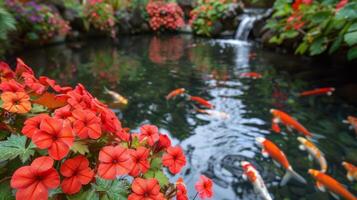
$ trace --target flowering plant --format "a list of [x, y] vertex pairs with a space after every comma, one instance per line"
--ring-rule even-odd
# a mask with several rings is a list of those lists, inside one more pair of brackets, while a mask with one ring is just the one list
[[[15, 190], [17, 200], [41, 200], [50, 198], [61, 199], [66, 196], [75, 199], [93, 198], [108, 199], [127, 199], [132, 200], [149, 198], [157, 200], [171, 199], [177, 194], [177, 199], [187, 199], [187, 190], [181, 178], [176, 184], [170, 183], [164, 172], [165, 167], [171, 174], [178, 174], [186, 164], [186, 159], [182, 148], [178, 146], [172, 146], [168, 136], [159, 132], [158, 127], [147, 124], [140, 127], [139, 133], [129, 133], [128, 129], [123, 127], [113, 111], [90, 94], [83, 85], [79, 84], [74, 88], [60, 86], [53, 80], [44, 76], [37, 78], [32, 70], [22, 60], [18, 59], [15, 72], [5, 63], [0, 61], [1, 121], [0, 162], [2, 166], [0, 173], [0, 182], [1, 188], [8, 188], [7, 183]], [[212, 197], [212, 181], [203, 175], [195, 188], [202, 199]], [[13, 195], [10, 189], [0, 194], [4, 197]]]
[[146, 10], [150, 18], [149, 22], [151, 27], [154, 31], [161, 29], [172, 30], [176, 30], [184, 25], [184, 21], [183, 16], [184, 14], [181, 8], [175, 3], [174, 2], [166, 3], [162, 1], [150, 1], [147, 5]]
[[199, 5], [194, 9], [191, 11], [190, 16], [190, 22], [189, 22], [196, 34], [210, 36], [213, 29], [213, 26], [214, 22], [221, 20], [225, 12], [229, 9], [229, 5], [236, 2], [236, 0], [202, 0], [198, 1]]
[[274, 4], [275, 12], [272, 18], [268, 22], [266, 27], [277, 34], [271, 38], [270, 42], [280, 44], [287, 39], [293, 39], [298, 42], [294, 53], [303, 54], [307, 53], [312, 56], [327, 52], [331, 54], [335, 52], [342, 47], [348, 49], [347, 57], [351, 60], [357, 58], [357, 50], [356, 46], [357, 42], [357, 19], [355, 12], [357, 9], [357, 3], [346, 0], [340, 0], [337, 2], [332, 1], [326, 2], [322, 2], [315, 0], [295, 0], [291, 5], [289, 0], [279, 0]]
[[18, 30], [21, 30], [25, 35], [26, 39], [35, 40], [40, 40], [44, 43], [56, 36], [66, 36], [70, 29], [69, 23], [62, 18], [58, 11], [51, 7], [47, 5], [43, 4], [39, 4], [34, 1], [30, 1], [23, 3], [17, 0], [6, 0], [6, 5], [10, 12], [14, 14], [18, 23]]
[[101, 31], [110, 33], [112, 37], [115, 37], [116, 32], [115, 29], [115, 17], [114, 10], [112, 6], [112, 5], [107, 3], [102, 0], [90, 0], [85, 3], [83, 10], [83, 14], [85, 22], [87, 28], [88, 30], [91, 26], [96, 29]]

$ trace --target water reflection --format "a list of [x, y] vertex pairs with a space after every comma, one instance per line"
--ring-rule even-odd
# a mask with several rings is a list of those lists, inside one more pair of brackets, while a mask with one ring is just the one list
[[[357, 144], [354, 134], [340, 121], [357, 111], [354, 107], [347, 104], [337, 96], [327, 97], [323, 96], [307, 98], [300, 98], [295, 95], [299, 92], [323, 84], [344, 87], [337, 80], [327, 82], [293, 73], [289, 73], [284, 69], [295, 69], [303, 66], [305, 75], [317, 70], [310, 63], [256, 48], [254, 44], [240, 42], [229, 40], [211, 40], [195, 38], [185, 35], [174, 35], [170, 36], [134, 36], [121, 38], [118, 44], [114, 44], [110, 41], [100, 40], [79, 44], [81, 48], [76, 48], [74, 44], [56, 46], [28, 51], [21, 54], [30, 66], [38, 67], [36, 72], [58, 78], [64, 85], [72, 85], [81, 81], [93, 93], [103, 101], [110, 102], [111, 98], [104, 93], [104, 87], [116, 91], [128, 98], [129, 103], [126, 107], [115, 110], [125, 126], [135, 130], [143, 123], [152, 123], [158, 125], [162, 133], [168, 133], [175, 143], [184, 147], [188, 160], [188, 165], [180, 175], [188, 181], [187, 185], [192, 188], [199, 174], [203, 173], [215, 180], [216, 199], [257, 199], [251, 185], [241, 178], [242, 171], [239, 165], [240, 160], [246, 160], [252, 163], [258, 168], [267, 184], [269, 190], [276, 199], [329, 199], [329, 195], [315, 191], [313, 183], [306, 173], [308, 168], [319, 167], [307, 159], [306, 153], [299, 151], [295, 135], [285, 138], [270, 131], [270, 108], [282, 109], [294, 116], [314, 133], [321, 136], [315, 141], [320, 149], [324, 152], [329, 163], [329, 173], [355, 192], [357, 186], [347, 182], [344, 170], [340, 164], [343, 159], [357, 164]], [[253, 139], [258, 136], [267, 136], [284, 150], [295, 169], [309, 180], [308, 186], [293, 182], [283, 187], [277, 186], [284, 171], [278, 168], [268, 159], [263, 158]], [[198, 113], [185, 99], [179, 98], [173, 101], [166, 101], [164, 97], [173, 89], [185, 87], [190, 94], [203, 97], [215, 105], [218, 111], [227, 113], [230, 117], [225, 120]], [[263, 74], [263, 78], [258, 80], [239, 79], [238, 74], [248, 71], [256, 71]], [[335, 70], [333, 76], [339, 78], [340, 70]], [[352, 84], [344, 79], [342, 84]], [[254, 60], [251, 55], [258, 54]]]

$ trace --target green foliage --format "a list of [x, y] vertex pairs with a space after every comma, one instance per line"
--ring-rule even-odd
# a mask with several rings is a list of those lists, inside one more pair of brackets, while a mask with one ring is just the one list
[[12, 15], [0, 4], [0, 40], [7, 40], [7, 37], [9, 32], [15, 30], [16, 28], [15, 26], [16, 22]]
[[130, 186], [125, 180], [118, 180], [118, 179], [113, 181], [105, 180], [100, 178], [96, 178], [96, 184], [92, 185], [95, 190], [96, 191], [101, 193], [102, 194], [100, 199], [107, 200], [123, 200], [127, 199], [128, 193]]
[[314, 1], [310, 4], [300, 4], [300, 6], [293, 8], [292, 3], [294, 2], [287, 0], [277, 0], [274, 5], [275, 11], [272, 18], [267, 23], [266, 28], [273, 31], [277, 34], [271, 38], [270, 42], [278, 44], [282, 43], [287, 39], [293, 39], [299, 43], [295, 51], [296, 54], [308, 54], [311, 56], [322, 54], [326, 52], [330, 54], [334, 53], [342, 48], [349, 49], [347, 56], [348, 60], [356, 59], [355, 46], [357, 43], [357, 2], [351, 2], [347, 4], [342, 8], [337, 8], [336, 1]]
[[18, 156], [19, 156], [21, 160], [23, 163], [27, 161], [35, 152], [34, 150], [35, 146], [32, 142], [28, 145], [26, 145], [27, 137], [25, 136], [11, 135], [11, 136], [7, 138], [8, 139], [4, 141], [0, 141], [0, 161], [12, 160]]
[[0, 184], [0, 200], [12, 200], [16, 199], [12, 196], [12, 194], [10, 186], [10, 181], [5, 181], [1, 183]]
[[211, 33], [213, 29], [213, 24], [217, 21], [221, 20], [225, 12], [229, 9], [229, 5], [233, 2], [232, 0], [218, 1], [213, 0], [205, 1], [200, 0], [199, 2], [198, 0], [199, 5], [195, 9], [191, 11], [191, 16], [190, 23], [192, 27], [196, 34], [201, 35], [211, 36]]

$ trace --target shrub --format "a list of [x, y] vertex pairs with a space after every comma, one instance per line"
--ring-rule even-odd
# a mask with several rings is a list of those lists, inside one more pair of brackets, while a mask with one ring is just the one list
[[213, 29], [213, 25], [216, 21], [220, 21], [224, 15], [224, 14], [229, 8], [229, 4], [237, 2], [234, 0], [222, 0], [218, 1], [214, 0], [199, 0], [198, 3], [199, 4], [196, 8], [191, 11], [190, 16], [190, 23], [193, 29], [196, 34], [201, 35], [211, 36], [211, 32]]
[[23, 3], [17, 0], [6, 0], [6, 5], [10, 12], [15, 16], [18, 23], [17, 27], [20, 32], [25, 35], [25, 39], [34, 40], [40, 40], [43, 44], [50, 40], [56, 36], [66, 36], [70, 29], [68, 22], [64, 20], [58, 12], [58, 11], [48, 5], [35, 3], [37, 1], [30, 1]]
[[184, 15], [182, 9], [175, 3], [174, 2], [166, 3], [162, 1], [152, 1], [147, 4], [146, 10], [148, 14], [150, 19], [149, 20], [150, 27], [155, 31], [160, 30], [176, 30], [181, 27], [184, 26], [184, 21], [183, 17]]
[[266, 28], [270, 29], [276, 32], [275, 36], [271, 38], [270, 42], [280, 44], [287, 39], [293, 39], [299, 43], [295, 51], [296, 54], [308, 54], [311, 56], [318, 55], [327, 52], [331, 54], [342, 48], [349, 49], [347, 55], [348, 59], [352, 60], [357, 58], [357, 17], [356, 13], [357, 7], [357, 2], [348, 2], [348, 0], [332, 1], [302, 0], [295, 0], [291, 5], [288, 0], [279, 0], [274, 4], [275, 12], [272, 18], [267, 23]]
[[83, 13], [85, 24], [88, 31], [92, 26], [92, 28], [105, 32], [110, 33], [113, 38], [114, 38], [116, 34], [115, 27], [115, 16], [114, 11], [112, 5], [111, 5], [107, 3], [102, 0], [90, 0], [86, 2], [83, 9]]

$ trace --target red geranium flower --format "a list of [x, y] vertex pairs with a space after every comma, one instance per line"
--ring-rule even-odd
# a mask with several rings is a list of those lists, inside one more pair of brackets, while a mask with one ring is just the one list
[[144, 147], [139, 147], [138, 149], [134, 150], [130, 150], [130, 154], [133, 162], [133, 167], [130, 172], [129, 175], [130, 175], [134, 177], [138, 176], [141, 173], [145, 173], [150, 168], [150, 164], [148, 159], [150, 152], [150, 150]]
[[24, 86], [13, 79], [6, 81], [2, 81], [0, 85], [0, 90], [2, 90], [4, 92], [24, 92]]
[[14, 73], [11, 69], [7, 63], [0, 61], [0, 78], [7, 79], [5, 80], [10, 79], [14, 78]]
[[24, 125], [22, 129], [22, 133], [27, 136], [27, 137], [32, 138], [32, 135], [37, 132], [40, 131], [40, 124], [44, 118], [49, 117], [49, 115], [45, 114], [39, 114], [39, 115], [32, 117], [28, 119], [24, 122]]
[[182, 177], [181, 177], [177, 180], [176, 184], [176, 188], [177, 190], [176, 195], [176, 200], [188, 200], [186, 185], [185, 184]]
[[336, 5], [336, 9], [335, 7], [336, 12], [337, 12], [345, 6], [349, 1], [350, 0], [340, 0]]
[[40, 78], [39, 76], [39, 82], [44, 85], [46, 86], [50, 86], [55, 92], [62, 93], [66, 93], [72, 90], [72, 88], [70, 87], [61, 87], [60, 85], [56, 84], [56, 81], [45, 76], [41, 76]]
[[38, 94], [42, 94], [46, 89], [46, 87], [40, 83], [39, 82], [34, 76], [35, 75], [25, 72], [22, 75], [23, 78], [26, 86], [32, 90], [36, 93]]
[[21, 114], [29, 112], [31, 109], [30, 97], [24, 92], [18, 92], [12, 93], [14, 92], [5, 92], [1, 94], [1, 98], [3, 102], [3, 103], [2, 107], [6, 110], [13, 113], [17, 113]]
[[186, 165], [186, 159], [184, 154], [182, 148], [177, 146], [178, 147], [170, 147], [167, 149], [167, 153], [164, 154], [162, 158], [162, 162], [164, 166], [168, 167], [170, 172], [174, 174], [176, 174], [180, 172], [182, 168]]
[[71, 127], [67, 124], [60, 120], [52, 118], [44, 118], [40, 125], [40, 130], [33, 134], [32, 139], [34, 143], [38, 148], [43, 149], [47, 149], [48, 147], [48, 152], [51, 157], [56, 160], [59, 160], [65, 157], [68, 153], [70, 148], [73, 144], [74, 138]]
[[103, 147], [99, 153], [99, 159], [100, 163], [98, 169], [98, 175], [103, 178], [106, 179], [112, 180], [116, 178], [117, 177], [115, 176], [128, 174], [132, 168], [133, 164], [130, 156], [127, 149], [123, 147], [119, 146], [105, 146], [107, 147]]
[[21, 74], [25, 72], [33, 75], [34, 75], [34, 74], [33, 70], [29, 67], [19, 58], [17, 58], [17, 63], [16, 67], [15, 72], [17, 75], [23, 75]]
[[94, 176], [94, 171], [90, 168], [89, 167], [89, 162], [87, 158], [81, 155], [80, 155], [70, 159], [66, 160], [61, 166], [60, 171], [63, 176], [66, 177], [63, 181], [61, 185], [62, 191], [67, 194], [74, 194], [80, 191], [82, 185], [86, 185], [87, 184], [91, 181]]
[[91, 110], [81, 110], [77, 109], [72, 112], [73, 116], [77, 119], [74, 121], [73, 126], [74, 131], [78, 137], [79, 136], [82, 139], [90, 138], [94, 139], [98, 139], [101, 135], [102, 134], [101, 129], [101, 122], [100, 118], [95, 115]]
[[153, 125], [143, 125], [140, 129], [141, 134], [140, 135], [140, 140], [142, 140], [146, 139], [147, 143], [151, 146], [156, 142], [159, 140], [159, 131], [157, 127]]
[[171, 146], [171, 141], [167, 135], [161, 134], [160, 133], [159, 140], [155, 149], [155, 152], [159, 152], [163, 150], [165, 150], [169, 147]]
[[128, 200], [163, 200], [165, 199], [162, 193], [160, 193], [160, 185], [159, 185], [157, 180], [152, 178], [153, 179], [147, 179], [137, 178], [133, 181], [132, 185], [132, 189], [133, 193], [129, 195]]
[[70, 124], [75, 121], [75, 119], [72, 114], [71, 106], [70, 105], [66, 105], [66, 106], [59, 108], [54, 111], [54, 115], [53, 118], [58, 119], [64, 120], [65, 121]]
[[115, 135], [122, 141], [124, 141], [128, 142], [130, 139], [130, 135], [127, 130], [125, 130], [124, 128], [122, 129], [118, 131], [117, 131]]
[[121, 123], [120, 122], [114, 112], [108, 109], [104, 109], [101, 113], [102, 129], [109, 132], [114, 133], [116, 133], [122, 129]]
[[23, 166], [16, 170], [12, 177], [11, 182], [11, 188], [17, 189], [16, 196], [16, 200], [48, 200], [48, 190], [57, 188], [60, 183], [60, 178], [57, 172], [53, 167], [53, 159], [47, 156], [43, 156], [35, 159], [30, 166]]
[[210, 198], [213, 196], [213, 184], [212, 180], [201, 174], [200, 179], [195, 185], [195, 188], [199, 195], [201, 199]]

